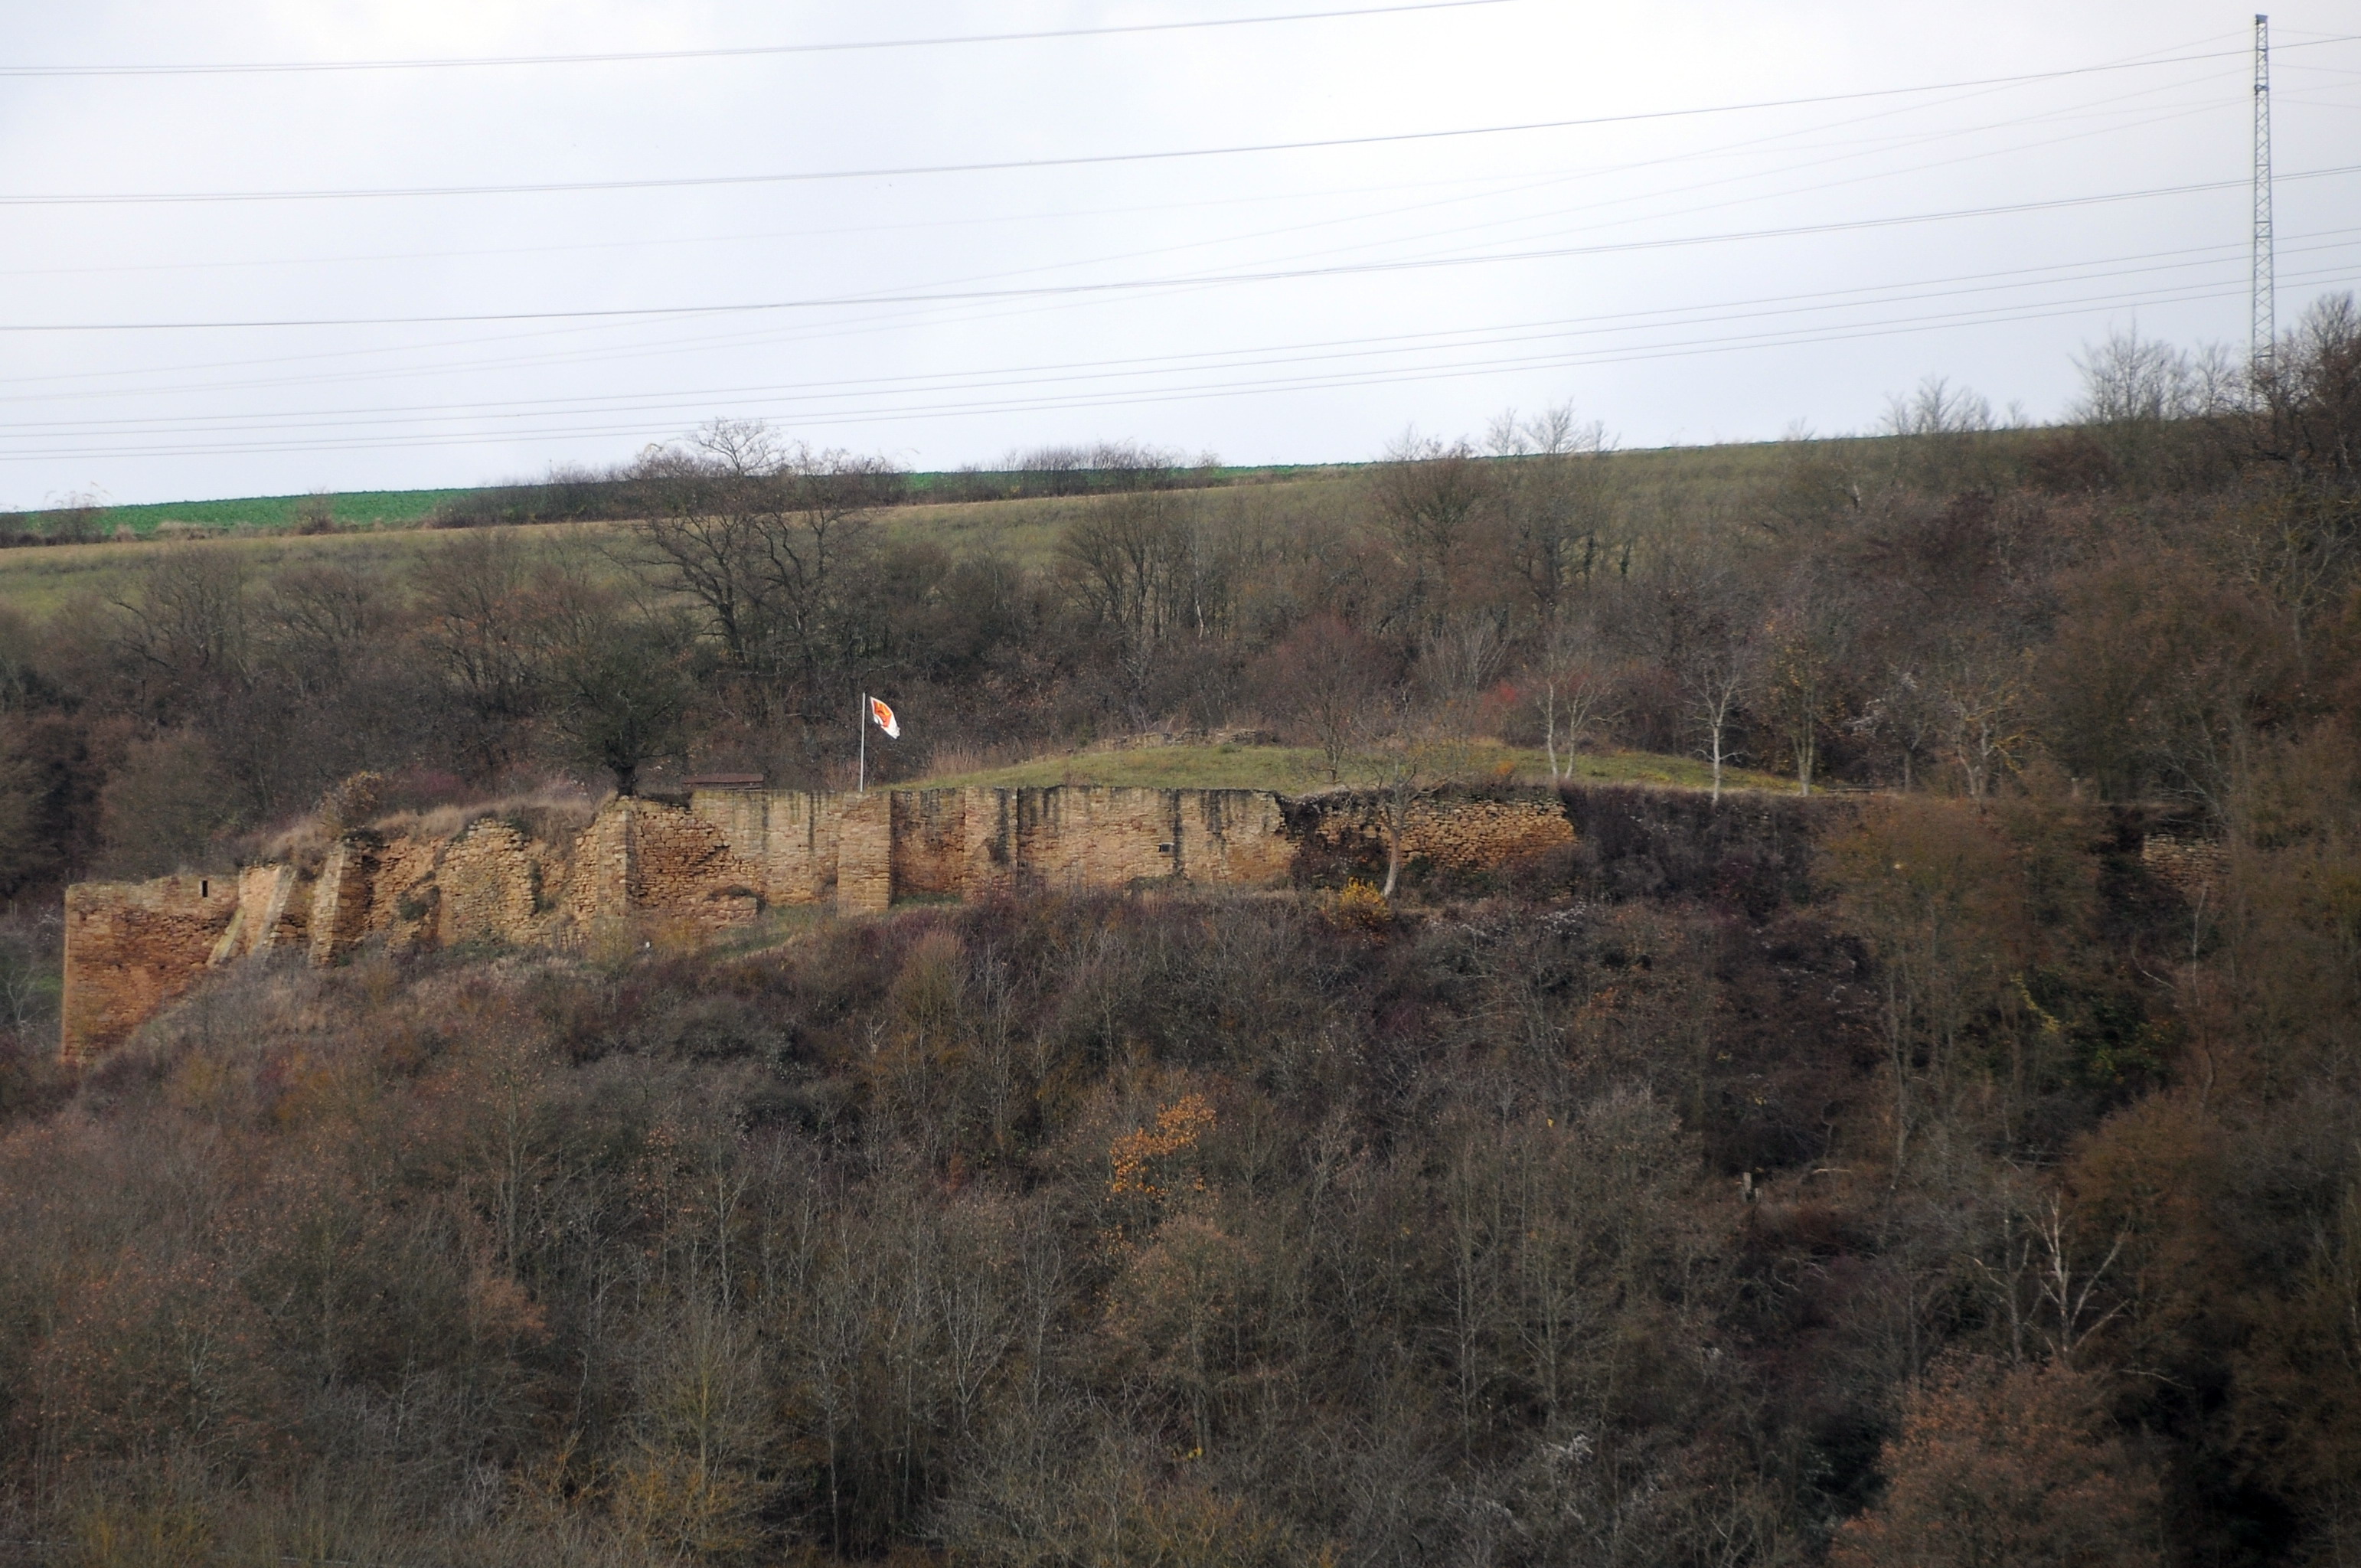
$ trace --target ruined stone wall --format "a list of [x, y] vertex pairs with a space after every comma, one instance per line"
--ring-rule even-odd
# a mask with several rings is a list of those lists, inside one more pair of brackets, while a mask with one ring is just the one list
[[[1376, 797], [1338, 793], [1289, 804], [1268, 791], [1070, 787], [874, 792], [853, 797], [752, 790], [701, 790], [685, 806], [636, 797], [609, 802], [569, 844], [539, 843], [516, 821], [482, 817], [453, 839], [352, 831], [335, 842], [309, 886], [292, 865], [252, 866], [230, 879], [170, 878], [145, 884], [84, 884], [68, 892], [65, 1054], [74, 1058], [118, 1040], [210, 965], [282, 948], [304, 948], [313, 964], [337, 963], [372, 938], [397, 948], [478, 943], [565, 948], [619, 921], [651, 918], [714, 932], [752, 924], [763, 908], [830, 899], [842, 914], [883, 913], [898, 898], [979, 895], [1031, 887], [1085, 889], [1180, 881], [1203, 885], [1274, 885], [1287, 881], [1306, 839], [1351, 852], [1384, 852], [1385, 814]], [[1454, 868], [1503, 864], [1573, 840], [1572, 826], [1557, 799], [1427, 797], [1410, 809], [1406, 852]]]
[[401, 835], [388, 839], [378, 854], [367, 916], [368, 932], [384, 935], [390, 946], [399, 948], [429, 946], [439, 925], [440, 889], [434, 874], [447, 840]]
[[434, 938], [438, 946], [474, 944], [549, 945], [554, 901], [544, 897], [544, 866], [523, 832], [512, 823], [487, 818], [473, 824], [445, 850], [433, 873], [437, 893]]
[[840, 802], [837, 796], [808, 792], [741, 789], [700, 789], [691, 794], [690, 813], [716, 827], [734, 853], [759, 865], [761, 874], [760, 892], [766, 904], [776, 905], [824, 903], [834, 895], [838, 872]]
[[326, 966], [348, 955], [367, 933], [371, 888], [380, 840], [373, 834], [355, 833], [344, 835], [332, 846], [313, 883], [308, 922], [308, 958], [314, 966]]
[[631, 911], [717, 930], [752, 923], [760, 913], [764, 875], [759, 861], [735, 852], [719, 828], [685, 809], [645, 800], [618, 802], [610, 810], [626, 819], [631, 839], [630, 877], [625, 898]]
[[1269, 792], [1067, 786], [1029, 789], [977, 789], [965, 791], [966, 873], [960, 891], [971, 894], [1023, 886], [1110, 887], [1175, 878], [1205, 884], [1274, 883], [1286, 879], [1295, 852], [1278, 797]]
[[2191, 902], [2211, 895], [2218, 887], [2227, 869], [2228, 854], [2221, 843], [2151, 833], [2141, 839], [2140, 861], [2151, 874]]
[[124, 1039], [157, 1009], [189, 988], [209, 967], [214, 951], [240, 909], [238, 878], [175, 876], [142, 883], [82, 883], [68, 888], [65, 898], [61, 1057], [75, 1062]]
[[[751, 923], [763, 906], [765, 874], [758, 854], [742, 851], [710, 816], [657, 801], [632, 798], [611, 801], [575, 841], [565, 904], [575, 936], [629, 916], [651, 916], [715, 930]], [[759, 846], [760, 819], [737, 825]]]
[[[1440, 866], [1461, 871], [1512, 864], [1543, 851], [1573, 843], [1576, 836], [1563, 804], [1555, 798], [1479, 798], [1425, 793], [1413, 799], [1404, 816], [1402, 848], [1405, 860], [1423, 859]], [[1378, 795], [1357, 792], [1337, 792], [1300, 799], [1296, 807], [1311, 822], [1310, 834], [1326, 846], [1348, 851], [1385, 853], [1389, 829], [1388, 804]]]
[[243, 867], [236, 878], [236, 910], [208, 959], [214, 966], [255, 954], [303, 945], [309, 900], [296, 897], [301, 880], [294, 867], [280, 863]]

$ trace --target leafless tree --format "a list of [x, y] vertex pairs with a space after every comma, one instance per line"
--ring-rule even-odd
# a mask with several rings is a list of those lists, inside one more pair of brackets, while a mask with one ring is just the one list
[[2028, 744], [2023, 662], [2004, 649], [1981, 641], [1955, 648], [1929, 677], [1941, 717], [1947, 746], [1971, 798], [1982, 799], [1994, 787], [2003, 773], [2016, 769]]
[[420, 641], [440, 675], [445, 721], [455, 746], [483, 777], [496, 776], [518, 758], [525, 724], [540, 710], [546, 661], [546, 641], [533, 563], [513, 540], [500, 535], [470, 533], [425, 554], [416, 568], [416, 592], [426, 623]]
[[1610, 449], [1601, 422], [1579, 421], [1571, 404], [1561, 404], [1525, 419], [1508, 410], [1492, 423], [1487, 442], [1494, 456], [1505, 459], [1499, 482], [1510, 565], [1525, 585], [1535, 618], [1549, 621], [1570, 589], [1589, 584], [1600, 561], [1614, 510], [1614, 488], [1607, 459]]
[[194, 543], [169, 549], [145, 571], [132, 594], [115, 602], [124, 618], [119, 644], [149, 693], [150, 712], [166, 718], [192, 703], [241, 683], [250, 674], [250, 609], [247, 575], [240, 555]]
[[1546, 620], [1539, 632], [1530, 669], [1543, 717], [1545, 756], [1553, 785], [1572, 775], [1575, 758], [1594, 731], [1614, 721], [1617, 689], [1595, 621], [1562, 611]]
[[1183, 499], [1169, 491], [1143, 490], [1101, 499], [1069, 528], [1059, 544], [1059, 562], [1070, 595], [1086, 616], [1113, 638], [1133, 728], [1143, 729], [1154, 716], [1148, 710], [1151, 681], [1177, 641], [1202, 642], [1215, 636], [1226, 617], [1227, 583], [1224, 565]]
[[646, 515], [640, 532], [639, 559], [700, 608], [725, 669], [758, 710], [769, 711], [771, 678], [785, 676], [807, 731], [834, 712], [827, 707], [829, 678], [856, 660], [870, 631], [871, 513], [892, 493], [894, 472], [883, 460], [785, 444], [760, 422], [719, 420], [704, 426], [683, 444], [644, 455], [631, 473]]
[[1268, 656], [1264, 674], [1265, 702], [1273, 715], [1298, 726], [1320, 750], [1331, 784], [1339, 782], [1348, 762], [1364, 745], [1387, 678], [1388, 655], [1378, 643], [1333, 614], [1309, 617]]
[[1371, 495], [1379, 517], [1413, 576], [1413, 602], [1424, 618], [1439, 618], [1451, 600], [1476, 524], [1494, 499], [1495, 486], [1484, 462], [1465, 440], [1448, 443], [1412, 431], [1393, 441], [1371, 474]]

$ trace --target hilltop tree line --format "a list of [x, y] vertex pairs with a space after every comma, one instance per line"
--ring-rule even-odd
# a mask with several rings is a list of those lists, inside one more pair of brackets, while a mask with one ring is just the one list
[[2086, 394], [2070, 425], [1999, 430], [1981, 400], [1935, 379], [1894, 405], [1883, 442], [1795, 444], [1776, 472], [1723, 488], [1653, 494], [1569, 411], [1499, 420], [1483, 444], [1405, 435], [1362, 479], [1304, 488], [1292, 506], [1255, 487], [1204, 490], [1152, 482], [1157, 455], [1130, 454], [1137, 488], [1060, 501], [1047, 560], [983, 543], [956, 550], [893, 525], [897, 477], [883, 462], [788, 444], [763, 426], [721, 422], [609, 477], [636, 522], [587, 532], [468, 532], [389, 565], [309, 553], [270, 570], [234, 548], [162, 550], [117, 595], [35, 620], [0, 616], [0, 898], [88, 874], [147, 874], [222, 855], [234, 836], [287, 819], [354, 772], [385, 773], [412, 804], [486, 795], [561, 771], [625, 788], [695, 767], [759, 770], [783, 784], [838, 784], [858, 740], [858, 693], [884, 693], [913, 716], [916, 744], [882, 760], [906, 777], [938, 756], [1008, 754], [1159, 726], [1271, 725], [1344, 764], [1390, 739], [1484, 734], [1543, 748], [1555, 773], [1582, 747], [1626, 746], [1787, 773], [1806, 790], [1832, 783], [1990, 795], [2035, 765], [2053, 766], [2101, 798], [2176, 797], [2224, 819], [2254, 739], [2322, 713], [2349, 696], [2361, 320], [2344, 297], [2318, 306], [2254, 386], [2168, 346], [2120, 336], [2084, 355]]

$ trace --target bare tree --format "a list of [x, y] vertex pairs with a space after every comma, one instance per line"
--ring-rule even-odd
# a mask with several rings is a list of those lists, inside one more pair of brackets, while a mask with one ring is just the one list
[[1541, 629], [1531, 669], [1543, 718], [1545, 755], [1553, 785], [1572, 775], [1574, 758], [1595, 730], [1614, 719], [1615, 682], [1603, 658], [1596, 624], [1562, 612], [1551, 617]]
[[1484, 698], [1507, 662], [1510, 646], [1501, 614], [1475, 612], [1451, 615], [1421, 638], [1416, 673], [1424, 693], [1431, 729], [1464, 745], [1477, 737]]
[[693, 693], [687, 667], [691, 637], [688, 628], [664, 613], [632, 612], [610, 595], [584, 594], [552, 617], [548, 681], [551, 699], [548, 724], [566, 760], [608, 771], [620, 795], [634, 795], [642, 768], [680, 755], [687, 710]]
[[1991, 439], [1996, 422], [1988, 400], [1969, 389], [1953, 387], [1945, 377], [1928, 376], [1913, 393], [1891, 395], [1883, 422], [1883, 432], [1894, 438], [1905, 481], [1928, 491], [1946, 492], [1978, 487], [1991, 481]]
[[533, 564], [513, 540], [496, 534], [468, 534], [424, 554], [416, 568], [417, 599], [427, 620], [420, 641], [440, 676], [445, 726], [457, 731], [452, 741], [481, 777], [495, 777], [517, 759], [524, 727], [541, 707], [546, 650]]
[[1265, 700], [1275, 717], [1290, 720], [1309, 736], [1321, 751], [1330, 784], [1339, 783], [1345, 766], [1364, 743], [1386, 674], [1387, 653], [1377, 642], [1333, 614], [1309, 617], [1270, 654], [1264, 672]]
[[1213, 636], [1225, 616], [1226, 583], [1184, 500], [1169, 491], [1145, 490], [1114, 496], [1098, 501], [1069, 528], [1059, 547], [1059, 561], [1069, 593], [1089, 620], [1107, 631], [1113, 639], [1133, 728], [1147, 728], [1149, 687], [1170, 643], [1180, 640], [1203, 641]]
[[1958, 647], [1933, 673], [1932, 686], [1942, 719], [1947, 746], [1971, 798], [1983, 799], [1997, 783], [2002, 773], [2015, 770], [2028, 743], [2022, 660], [2004, 649], [1982, 641]]
[[870, 513], [893, 493], [894, 472], [883, 460], [785, 444], [761, 422], [717, 420], [681, 444], [644, 455], [630, 473], [645, 515], [639, 535], [638, 561], [697, 606], [725, 673], [758, 708], [769, 709], [774, 680], [785, 679], [807, 730], [830, 714], [829, 678], [858, 659], [873, 632], [868, 584]]
[[1761, 630], [1756, 688], [1763, 712], [1785, 742], [1795, 766], [1799, 793], [1810, 794], [1821, 737], [1839, 714], [1839, 673], [1845, 662], [1850, 620], [1829, 582], [1808, 565], [1790, 575]]
[[1405, 850], [1409, 821], [1414, 806], [1433, 781], [1432, 735], [1413, 686], [1406, 683], [1388, 689], [1375, 702], [1368, 718], [1370, 743], [1364, 765], [1377, 795], [1387, 845], [1387, 872], [1380, 894], [1390, 899], [1396, 894], [1406, 856]]
[[186, 543], [165, 551], [144, 573], [132, 595], [114, 601], [125, 618], [118, 645], [138, 673], [152, 715], [167, 721], [189, 706], [243, 683], [250, 674], [250, 611], [247, 576], [242, 559], [234, 553]]
[[1510, 410], [1494, 421], [1487, 443], [1495, 456], [1503, 458], [1499, 497], [1510, 566], [1524, 584], [1537, 619], [1552, 619], [1568, 589], [1588, 585], [1601, 558], [1603, 539], [1615, 506], [1607, 458], [1610, 449], [1600, 422], [1579, 422], [1571, 404], [1561, 404], [1527, 419]]
[[1741, 709], [1741, 698], [1752, 677], [1754, 651], [1742, 632], [1733, 628], [1717, 630], [1697, 641], [1677, 667], [1677, 675], [1693, 719], [1699, 729], [1701, 751], [1711, 768], [1711, 799], [1719, 805], [1725, 768], [1741, 755], [1734, 743], [1736, 724]]
[[1438, 617], [1450, 601], [1472, 532], [1494, 495], [1494, 486], [1483, 461], [1465, 440], [1446, 444], [1436, 438], [1420, 436], [1413, 430], [1392, 442], [1371, 474], [1371, 496], [1380, 518], [1414, 577], [1413, 593], [1416, 605], [1429, 617]]

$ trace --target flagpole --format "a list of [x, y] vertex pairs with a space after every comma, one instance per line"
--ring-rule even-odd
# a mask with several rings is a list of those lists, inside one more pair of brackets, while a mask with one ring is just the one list
[[856, 795], [865, 794], [865, 766], [866, 733], [869, 724], [869, 698], [864, 692], [860, 698], [860, 716], [858, 721], [861, 738], [859, 772], [857, 775]]

